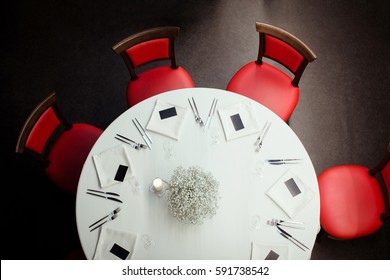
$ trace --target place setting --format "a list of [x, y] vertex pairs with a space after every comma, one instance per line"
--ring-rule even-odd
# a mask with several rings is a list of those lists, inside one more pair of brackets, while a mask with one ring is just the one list
[[184, 125], [185, 120], [187, 116], [187, 108], [169, 103], [165, 102], [161, 100], [157, 100], [154, 106], [153, 111], [147, 124], [146, 129], [153, 132], [166, 136], [175, 140], [179, 140], [181, 136], [181, 132]]
[[92, 155], [93, 164], [98, 178], [99, 184], [97, 187], [89, 187], [86, 193], [91, 196], [113, 202], [114, 203], [123, 203], [118, 192], [111, 191], [111, 188], [119, 189], [114, 186], [120, 186], [123, 184], [129, 184], [134, 193], [139, 192], [139, 183], [130, 160], [129, 152], [126, 144], [119, 144], [102, 152]]
[[252, 107], [250, 104], [240, 102], [235, 104], [226, 106], [217, 110], [221, 121], [225, 136], [226, 141], [230, 141], [232, 140], [259, 132], [259, 127], [257, 119]]
[[93, 155], [92, 157], [97, 174], [99, 180], [100, 188], [104, 189], [123, 182], [128, 180], [133, 184], [137, 185], [138, 183], [131, 163], [129, 154], [124, 144], [120, 144], [98, 154]]
[[[131, 259], [133, 255], [135, 250], [138, 237], [138, 233], [136, 233], [120, 228], [105, 225], [101, 227], [95, 252], [93, 258], [95, 260], [127, 260]], [[115, 214], [110, 217], [113, 217], [117, 214]]]
[[313, 197], [314, 195], [313, 191], [290, 169], [286, 170], [266, 192], [266, 195], [279, 207], [287, 214], [289, 218], [294, 218], [306, 205]]

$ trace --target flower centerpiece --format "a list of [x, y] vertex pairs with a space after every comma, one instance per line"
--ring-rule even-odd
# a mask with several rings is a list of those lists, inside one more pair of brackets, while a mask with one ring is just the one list
[[203, 171], [200, 167], [194, 166], [184, 169], [181, 165], [175, 169], [169, 182], [170, 188], [170, 193], [168, 199], [169, 212], [180, 221], [184, 223], [198, 225], [202, 224], [205, 218], [210, 218], [215, 215], [218, 207], [219, 195], [219, 182], [216, 181], [211, 174]]

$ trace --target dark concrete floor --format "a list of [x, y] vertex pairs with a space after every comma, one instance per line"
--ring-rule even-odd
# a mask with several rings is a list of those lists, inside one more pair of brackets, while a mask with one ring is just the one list
[[[255, 21], [262, 21], [284, 28], [305, 41], [318, 54], [318, 59], [309, 65], [300, 82], [301, 96], [297, 107], [290, 120], [290, 126], [300, 138], [311, 157], [317, 174], [330, 166], [349, 163], [373, 166], [383, 154], [390, 139], [390, 16], [390, 2], [385, 0], [332, 0], [324, 1], [302, 0], [225, 0], [153, 1], [149, 0], [83, 1], [42, 1], [17, 1], [2, 5], [1, 83], [1, 125], [3, 149], [1, 153], [3, 180], [11, 180], [11, 184], [3, 182], [2, 205], [3, 219], [1, 229], [8, 243], [2, 246], [1, 259], [62, 259], [79, 243], [74, 216], [74, 197], [61, 192], [47, 180], [33, 161], [15, 154], [14, 149], [19, 129], [36, 104], [52, 90], [56, 90], [61, 108], [70, 121], [84, 121], [103, 128], [126, 109], [125, 91], [128, 75], [124, 62], [111, 49], [112, 45], [126, 36], [147, 28], [168, 25], [181, 26], [181, 32], [176, 43], [177, 61], [191, 73], [197, 86], [225, 89], [230, 78], [239, 67], [257, 56], [258, 35], [255, 31]], [[386, 226], [371, 236], [351, 241], [324, 240], [314, 247], [312, 259], [390, 259], [390, 227]]]

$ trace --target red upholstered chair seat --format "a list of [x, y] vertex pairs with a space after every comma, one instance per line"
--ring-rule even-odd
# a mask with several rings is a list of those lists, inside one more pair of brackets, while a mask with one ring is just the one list
[[53, 145], [48, 155], [49, 164], [45, 171], [48, 177], [60, 188], [71, 193], [76, 193], [80, 174], [85, 161], [89, 153], [96, 141], [102, 133], [102, 130], [89, 124], [75, 123], [70, 130], [66, 130], [61, 134]]
[[321, 225], [326, 232], [332, 236], [342, 239], [350, 239], [362, 237], [373, 233], [379, 229], [383, 224], [380, 218], [381, 213], [385, 213], [385, 206], [382, 193], [377, 179], [370, 176], [366, 167], [354, 165], [346, 165], [342, 166], [336, 166], [326, 170], [318, 176], [318, 180], [320, 193], [321, 211], [320, 217]]
[[292, 78], [277, 68], [265, 62], [258, 64], [252, 61], [241, 68], [230, 81], [227, 87], [227, 90], [244, 95], [260, 103], [274, 112], [285, 121], [287, 121], [297, 105], [299, 97], [300, 88], [292, 86]]
[[173, 69], [169, 66], [161, 66], [138, 74], [138, 78], [133, 81], [129, 81], [127, 90], [128, 104], [132, 106], [148, 98], [160, 93], [171, 90], [194, 87], [194, 83], [191, 77], [186, 70], [179, 66], [177, 69]]

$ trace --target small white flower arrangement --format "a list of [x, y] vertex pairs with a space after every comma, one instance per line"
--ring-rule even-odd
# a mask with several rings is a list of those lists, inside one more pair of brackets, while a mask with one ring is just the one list
[[184, 223], [198, 225], [202, 224], [204, 219], [213, 217], [215, 215], [218, 208], [219, 194], [219, 182], [215, 180], [211, 173], [204, 172], [200, 167], [194, 166], [184, 169], [181, 165], [175, 169], [173, 174], [169, 181], [170, 189], [168, 200], [169, 212], [180, 221]]

